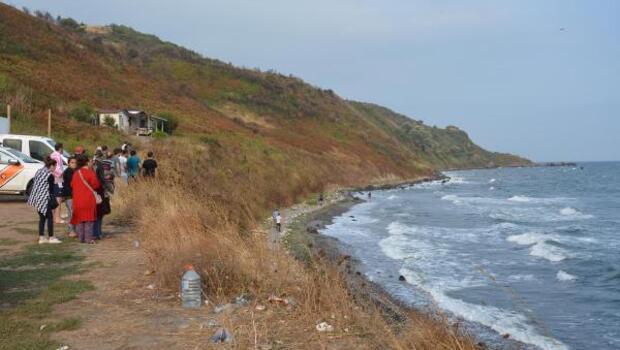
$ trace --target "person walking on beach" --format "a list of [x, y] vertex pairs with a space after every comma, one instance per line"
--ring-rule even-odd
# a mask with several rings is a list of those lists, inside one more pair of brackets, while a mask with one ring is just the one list
[[143, 175], [144, 177], [151, 178], [155, 177], [158, 165], [156, 161], [153, 157], [154, 157], [153, 151], [149, 151], [147, 154], [147, 159], [142, 163]]
[[[57, 208], [58, 204], [54, 190], [54, 185], [55, 178], [53, 173], [56, 168], [56, 161], [48, 156], [44, 162], [44, 166], [35, 173], [31, 193], [28, 199], [28, 204], [36, 209], [39, 217], [39, 222], [38, 229], [39, 237], [38, 244], [50, 243], [54, 244], [61, 243], [54, 235], [53, 210]], [[46, 222], [48, 231], [48, 238], [44, 236]]]
[[77, 167], [77, 160], [75, 156], [73, 156], [68, 159], [68, 166], [63, 173], [63, 181], [62, 196], [67, 209], [68, 231], [68, 237], [74, 238], [78, 236], [75, 230], [75, 226], [71, 222], [73, 208], [72, 207], [73, 203], [72, 196], [72, 189], [71, 185], [74, 172]]
[[[56, 166], [52, 173], [54, 177], [54, 195], [58, 204], [62, 202], [61, 192], [63, 185], [63, 174], [64, 170], [63, 161], [63, 150], [64, 148], [62, 143], [56, 143], [54, 147], [55, 151], [50, 154], [50, 158], [56, 162]], [[63, 224], [66, 222], [62, 220], [61, 214], [62, 210], [59, 204], [53, 212], [54, 220], [56, 224]]]
[[369, 190], [367, 197], [368, 195], [368, 200], [371, 200], [372, 194]]
[[282, 219], [280, 212], [278, 211], [276, 215], [276, 228], [278, 233], [282, 232], [281, 231], [281, 227]]
[[73, 176], [71, 184], [73, 201], [73, 209], [71, 223], [75, 225], [75, 229], [79, 237], [81, 243], [95, 243], [94, 229], [94, 225], [97, 218], [97, 197], [99, 196], [96, 191], [101, 187], [100, 183], [94, 171], [88, 168], [89, 158], [84, 155], [77, 156], [77, 167]]
[[130, 156], [127, 161], [128, 177], [135, 180], [139, 173], [141, 159], [137, 156], [135, 149], [130, 151]]
[[319, 206], [323, 206], [324, 202], [324, 196], [322, 192], [319, 194], [318, 201]]

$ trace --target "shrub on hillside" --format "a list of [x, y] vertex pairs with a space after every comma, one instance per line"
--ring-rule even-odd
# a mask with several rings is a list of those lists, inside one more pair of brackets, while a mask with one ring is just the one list
[[167, 133], [158, 130], [158, 131], [153, 132], [151, 136], [154, 138], [158, 139], [162, 139], [167, 137], [168, 135]]
[[83, 122], [91, 122], [96, 112], [94, 108], [87, 103], [82, 101], [75, 107], [69, 112], [69, 117], [75, 120]]
[[169, 112], [164, 112], [157, 115], [162, 118], [167, 119], [167, 123], [165, 125], [164, 130], [167, 134], [171, 134], [177, 129], [179, 122], [177, 117], [173, 114]]
[[104, 119], [104, 124], [109, 127], [114, 127], [116, 126], [116, 122], [115, 121], [112, 117], [108, 116], [107, 115]]
[[60, 26], [76, 31], [81, 31], [83, 30], [83, 26], [75, 20], [74, 19], [69, 17], [65, 18], [59, 17], [57, 22]]

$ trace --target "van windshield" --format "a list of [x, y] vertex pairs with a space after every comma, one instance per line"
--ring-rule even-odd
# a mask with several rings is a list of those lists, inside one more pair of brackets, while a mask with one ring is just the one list
[[5, 148], [6, 151], [12, 155], [25, 163], [41, 163], [35, 159], [32, 158], [23, 153], [13, 149], [9, 148]]

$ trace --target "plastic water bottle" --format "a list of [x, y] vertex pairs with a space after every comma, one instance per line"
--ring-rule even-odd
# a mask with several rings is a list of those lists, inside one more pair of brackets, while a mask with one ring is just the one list
[[182, 306], [185, 308], [200, 308], [202, 304], [202, 284], [200, 275], [194, 270], [193, 266], [189, 265], [186, 268], [186, 272], [183, 274], [181, 282], [181, 292]]

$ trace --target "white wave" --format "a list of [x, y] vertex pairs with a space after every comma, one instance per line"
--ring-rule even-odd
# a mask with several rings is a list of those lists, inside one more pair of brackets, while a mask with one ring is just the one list
[[547, 235], [534, 232], [508, 236], [507, 241], [522, 245], [531, 245], [530, 251], [530, 255], [546, 259], [552, 262], [558, 262], [567, 258], [567, 253], [561, 248], [551, 245], [545, 242], [553, 241], [558, 242], [562, 239], [555, 235]]
[[492, 186], [488, 189], [492, 191], [493, 190], [495, 190], [495, 188], [496, 187]]
[[490, 179], [489, 183], [493, 183], [497, 181], [495, 180], [497, 179], [493, 178], [491, 179]]
[[510, 275], [508, 278], [509, 281], [534, 281], [537, 279], [531, 274], [526, 274], [524, 275]]
[[552, 262], [558, 262], [566, 259], [566, 255], [563, 254], [561, 249], [543, 242], [541, 242], [532, 246], [530, 250], [530, 255], [543, 258]]
[[467, 184], [471, 183], [471, 182], [467, 180], [458, 173], [450, 172], [445, 172], [444, 175], [450, 178], [447, 182], [443, 183], [444, 185], [449, 184]]
[[531, 202], [532, 200], [532, 198], [526, 196], [516, 195], [517, 196], [513, 196], [507, 199], [510, 201], [517, 202]]
[[560, 210], [560, 214], [567, 216], [575, 215], [579, 213], [576, 209], [570, 207], [566, 207]]
[[564, 207], [566, 208], [562, 208], [559, 212], [562, 216], [569, 217], [577, 219], [587, 219], [592, 218], [595, 216], [587, 214], [584, 214], [578, 210], [571, 207]]
[[393, 200], [399, 197], [395, 195], [389, 195], [391, 196], [387, 197], [387, 200]]
[[469, 182], [462, 177], [456, 176], [451, 176], [449, 181], [446, 183], [451, 184], [468, 184]]
[[507, 241], [519, 244], [520, 245], [530, 245], [545, 241], [549, 237], [543, 234], [538, 233], [534, 232], [526, 233], [508, 236]]
[[390, 235], [403, 235], [408, 233], [412, 233], [414, 231], [414, 227], [408, 226], [396, 221], [394, 221], [389, 224], [387, 228]]
[[420, 258], [423, 253], [432, 251], [433, 247], [426, 243], [413, 237], [418, 231], [415, 227], [408, 226], [398, 222], [393, 222], [388, 225], [388, 230], [389, 236], [379, 241], [379, 246], [384, 254], [389, 257], [396, 260], [404, 260], [412, 258]]
[[560, 211], [548, 207], [517, 205], [510, 207], [503, 207], [499, 206], [488, 208], [490, 218], [507, 221], [528, 222], [534, 223], [545, 222], [555, 222], [568, 221], [583, 220], [593, 218], [593, 216], [580, 213], [574, 213], [570, 210], [564, 210], [564, 215], [560, 209]]
[[562, 270], [559, 270], [556, 275], [556, 278], [560, 281], [573, 281], [577, 279], [577, 277], [566, 272]]
[[403, 260], [411, 257], [413, 255], [405, 248], [411, 243], [408, 238], [402, 235], [393, 235], [379, 241], [379, 246], [384, 254], [388, 257], [397, 260]]
[[452, 203], [456, 204], [460, 204], [462, 203], [461, 198], [456, 195], [445, 195], [441, 197], [441, 200], [451, 201]]
[[509, 333], [513, 339], [545, 349], [554, 350], [562, 350], [569, 348], [558, 340], [539, 334], [534, 328], [524, 315], [518, 313], [513, 311], [505, 310], [496, 307], [485, 305], [479, 305], [467, 303], [461, 300], [448, 297], [441, 286], [425, 285], [421, 278], [414, 272], [403, 267], [400, 272], [407, 280], [410, 283], [416, 285], [430, 294], [439, 307], [465, 319], [471, 322], [476, 322], [491, 328], [500, 334]]

